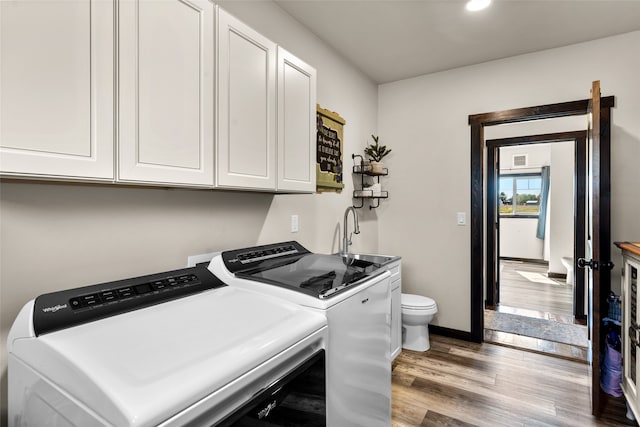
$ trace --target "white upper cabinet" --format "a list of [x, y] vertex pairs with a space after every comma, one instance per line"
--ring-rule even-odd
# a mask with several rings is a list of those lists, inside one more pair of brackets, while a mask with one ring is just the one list
[[216, 185], [225, 188], [238, 188], [264, 190], [276, 190], [276, 45], [223, 10], [218, 7], [217, 44], [218, 66], [217, 83], [217, 122]]
[[114, 172], [114, 5], [113, 1], [15, 1], [1, 0], [0, 6], [0, 172], [5, 176], [31, 176], [91, 180], [112, 180]]
[[316, 70], [216, 6], [209, 0], [110, 0], [46, 1], [0, 0], [0, 172], [1, 176], [87, 181], [103, 181], [144, 184], [309, 193], [315, 191], [315, 132]]
[[118, 181], [176, 184], [180, 185], [213, 186], [214, 124], [214, 6], [209, 0], [194, 0], [184, 1], [124, 0], [119, 2], [119, 100]]
[[315, 151], [316, 135], [316, 70], [282, 48], [278, 47], [278, 178], [277, 187], [278, 191], [314, 192], [316, 185]]

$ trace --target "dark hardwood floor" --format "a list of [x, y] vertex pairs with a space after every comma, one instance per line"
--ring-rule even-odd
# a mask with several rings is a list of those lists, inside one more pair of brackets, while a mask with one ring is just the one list
[[394, 363], [392, 381], [392, 426], [573, 426], [577, 427], [596, 426], [633, 426], [638, 424], [625, 419], [626, 408], [623, 398], [612, 398], [606, 414], [597, 419], [590, 415], [589, 367], [584, 364], [521, 350], [486, 343], [476, 344], [431, 334], [431, 350], [424, 352], [415, 352], [403, 350]]

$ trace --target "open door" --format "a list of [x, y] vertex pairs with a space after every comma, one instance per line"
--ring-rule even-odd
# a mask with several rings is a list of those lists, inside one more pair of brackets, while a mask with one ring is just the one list
[[609, 109], [601, 110], [600, 81], [594, 81], [592, 85], [591, 98], [588, 111], [588, 125], [587, 195], [586, 220], [587, 232], [585, 246], [585, 258], [579, 258], [577, 264], [584, 271], [588, 292], [588, 318], [590, 335], [591, 357], [590, 363], [591, 379], [592, 415], [602, 414], [606, 401], [606, 396], [600, 389], [600, 354], [605, 345], [600, 321], [607, 315], [606, 299], [610, 290], [610, 271], [613, 266], [610, 260], [611, 243], [610, 222], [610, 130]]
[[[487, 248], [486, 229], [485, 188], [486, 148], [484, 134], [484, 127], [512, 123], [572, 116], [585, 116], [590, 110], [591, 98], [574, 101], [469, 115], [471, 148], [470, 183], [471, 198], [470, 211], [470, 278], [471, 330], [466, 339], [477, 342], [483, 342], [485, 297], [494, 301], [487, 301], [488, 307], [496, 303], [492, 279], [488, 281], [485, 260], [494, 252], [493, 245]], [[597, 182], [591, 189], [594, 202], [590, 237], [594, 250], [593, 259], [607, 263], [610, 252], [610, 188], [609, 167], [610, 145], [610, 109], [616, 104], [613, 95], [599, 99], [599, 88], [596, 92], [599, 106], [598, 140], [590, 154], [593, 161], [591, 171], [581, 176], [589, 176], [590, 182]], [[591, 334], [600, 338], [600, 320], [606, 308], [606, 298], [610, 289], [610, 280], [609, 271], [605, 268], [594, 275], [590, 296], [594, 307], [590, 317], [598, 335]], [[599, 384], [599, 367], [594, 358], [599, 363], [600, 340], [596, 340], [594, 346], [593, 382]], [[599, 400], [594, 399], [594, 411], [600, 412]], [[592, 389], [593, 393], [599, 390], [599, 386]], [[581, 255], [576, 250], [576, 259]], [[488, 219], [493, 220], [493, 215]]]
[[489, 309], [496, 310], [500, 302], [499, 297], [500, 272], [499, 225], [498, 190], [499, 174], [499, 146], [487, 144], [487, 224], [486, 233], [487, 266], [486, 275], [487, 273], [486, 301], [485, 308]]

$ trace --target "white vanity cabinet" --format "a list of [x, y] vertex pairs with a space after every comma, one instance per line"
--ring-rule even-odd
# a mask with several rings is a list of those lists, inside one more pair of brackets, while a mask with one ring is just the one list
[[315, 149], [316, 139], [316, 70], [281, 47], [278, 47], [277, 54], [278, 121], [277, 158], [277, 191], [314, 192], [316, 188], [316, 153]]
[[640, 269], [640, 243], [616, 243], [622, 250], [623, 257], [622, 278], [622, 313], [623, 317], [622, 332], [623, 370], [622, 389], [628, 404], [637, 419], [640, 419], [640, 403], [638, 391], [638, 375], [640, 371], [640, 321], [640, 311], [638, 307], [638, 273]]
[[114, 2], [109, 0], [36, 2], [13, 0], [2, 0], [0, 4], [0, 60], [2, 67], [0, 74], [0, 173], [4, 176], [36, 177], [54, 179], [109, 180], [114, 179], [114, 102], [115, 80], [114, 66], [115, 36]]
[[216, 171], [216, 186], [225, 188], [276, 190], [276, 118], [277, 110], [276, 87], [276, 44], [271, 41], [222, 9], [218, 7], [217, 20], [217, 118]]
[[214, 117], [214, 85], [215, 81], [214, 38], [215, 5], [208, 0], [191, 0], [187, 2], [176, 0], [120, 0], [119, 5], [119, 67], [118, 114], [119, 120], [117, 181], [213, 187]]
[[400, 353], [402, 349], [402, 330], [401, 307], [401, 260], [397, 260], [386, 267], [391, 273], [390, 281], [391, 285], [391, 359], [393, 361]]

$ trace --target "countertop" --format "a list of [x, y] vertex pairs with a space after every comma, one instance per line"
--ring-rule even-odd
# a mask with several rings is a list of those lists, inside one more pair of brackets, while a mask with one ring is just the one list
[[614, 242], [614, 244], [624, 251], [627, 251], [638, 256], [640, 256], [640, 242]]

